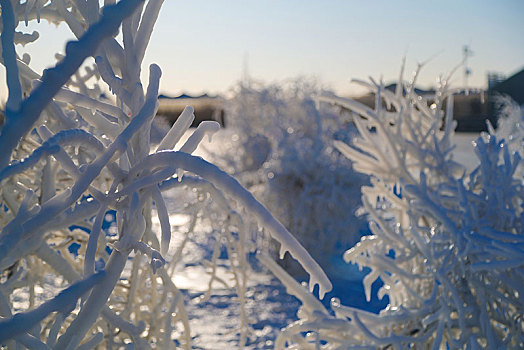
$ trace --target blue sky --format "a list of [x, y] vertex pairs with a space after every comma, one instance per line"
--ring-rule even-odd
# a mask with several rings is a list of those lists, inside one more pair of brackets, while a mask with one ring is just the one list
[[[447, 73], [462, 60], [462, 46], [468, 44], [474, 53], [468, 62], [472, 72], [469, 81], [471, 86], [485, 86], [487, 70], [510, 74], [524, 67], [524, 1], [447, 1], [395, 1], [289, 0], [285, 1], [263, 0], [200, 0], [190, 1], [166, 0], [154, 31], [145, 61], [158, 63], [163, 71], [161, 91], [174, 94], [184, 91], [196, 93], [207, 91], [213, 93], [226, 91], [240, 79], [246, 56], [250, 75], [257, 80], [272, 82], [302, 75], [316, 78], [341, 94], [353, 93], [349, 78], [383, 77], [386, 82], [396, 80], [403, 55], [407, 57], [407, 72], [409, 76], [418, 63], [436, 55], [423, 71], [420, 81], [423, 86], [433, 85], [438, 75]], [[62, 50], [68, 34], [67, 28], [43, 25], [41, 35], [52, 37], [26, 50], [19, 47], [19, 52], [31, 51], [35, 67], [41, 69], [53, 62], [53, 51]], [[454, 85], [462, 85], [463, 77], [461, 69], [453, 80]]]

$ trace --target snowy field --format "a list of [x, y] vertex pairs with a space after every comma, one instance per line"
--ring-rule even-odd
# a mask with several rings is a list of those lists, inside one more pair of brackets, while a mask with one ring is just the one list
[[479, 163], [478, 159], [475, 155], [474, 147], [472, 142], [478, 138], [479, 134], [473, 133], [456, 133], [454, 137], [453, 141], [456, 146], [453, 155], [454, 160], [463, 165], [467, 170], [473, 170]]

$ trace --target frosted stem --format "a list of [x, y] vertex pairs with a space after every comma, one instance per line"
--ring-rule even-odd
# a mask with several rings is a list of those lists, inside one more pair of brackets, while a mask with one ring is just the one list
[[[0, 154], [0, 169], [4, 168], [9, 161], [12, 151], [16, 146], [21, 138], [32, 126], [39, 116], [41, 112], [52, 98], [78, 69], [85, 59], [93, 54], [104, 39], [116, 32], [122, 20], [132, 14], [134, 10], [143, 0], [122, 0], [115, 5], [105, 8], [104, 13], [100, 21], [92, 25], [86, 33], [77, 41], [69, 42], [66, 47], [66, 57], [54, 67], [46, 70], [42, 77], [42, 83], [35, 88], [27, 99], [22, 102], [20, 108], [13, 116], [16, 121], [6, 123], [0, 132], [0, 149], [4, 150]], [[10, 1], [3, 0], [2, 4]]]
[[238, 201], [245, 210], [253, 215], [261, 225], [265, 227], [270, 233], [272, 237], [288, 250], [291, 254], [304, 268], [310, 275], [310, 288], [313, 288], [315, 284], [319, 284], [319, 294], [322, 299], [324, 294], [332, 289], [332, 285], [328, 278], [317, 263], [280, 222], [276, 220], [262, 204], [256, 200], [250, 192], [245, 189], [232, 177], [215, 166], [198, 157], [195, 157], [183, 152], [165, 151], [148, 156], [134, 168], [130, 170], [130, 175], [135, 174], [144, 169], [153, 169], [159, 167], [171, 167], [174, 172], [178, 168], [190, 171], [202, 177], [212, 183], [221, 191]]
[[183, 135], [190, 127], [195, 117], [194, 114], [194, 109], [190, 106], [186, 106], [169, 131], [164, 137], [158, 146], [156, 151], [169, 150], [173, 149]]
[[94, 323], [103, 307], [106, 303], [113, 290], [115, 285], [118, 280], [125, 265], [128, 254], [122, 253], [114, 250], [106, 266], [104, 276], [93, 289], [89, 297], [76, 317], [63, 335], [59, 338], [55, 348], [57, 350], [64, 350], [70, 347], [75, 348], [83, 338], [85, 334]]
[[24, 313], [19, 313], [7, 319], [0, 320], [0, 342], [1, 342], [28, 331], [52, 312], [68, 312], [74, 308], [78, 298], [102, 280], [104, 276], [104, 272], [100, 272], [85, 279], [75, 283], [61, 292], [51, 300], [47, 301], [37, 308]]
[[157, 185], [153, 190], [152, 195], [156, 205], [157, 211], [161, 226], [161, 242], [160, 246], [162, 255], [166, 256], [171, 238], [171, 228], [169, 220], [169, 215], [163, 197]]
[[19, 76], [16, 53], [14, 43], [14, 37], [16, 25], [16, 21], [11, 0], [1, 0], [1, 16], [3, 26], [1, 36], [2, 52], [2, 56], [6, 70], [7, 85], [9, 93], [6, 105], [6, 123], [15, 123], [14, 116], [12, 113], [16, 113], [19, 109], [22, 98], [22, 91]]
[[191, 154], [195, 150], [206, 135], [208, 135], [210, 141], [213, 134], [217, 132], [220, 128], [220, 123], [213, 121], [202, 121], [197, 128], [180, 149], [180, 152], [183, 152]]
[[139, 66], [144, 58], [145, 51], [150, 39], [153, 29], [155, 23], [159, 13], [164, 0], [150, 0], [147, 4], [143, 15], [140, 24], [139, 28], [136, 35], [135, 42], [136, 61]]

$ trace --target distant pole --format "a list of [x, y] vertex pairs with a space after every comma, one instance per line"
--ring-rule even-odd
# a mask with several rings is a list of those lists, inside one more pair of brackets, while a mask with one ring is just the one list
[[469, 46], [470, 45], [464, 45], [463, 48], [463, 52], [464, 72], [463, 79], [464, 87], [467, 91], [468, 89], [468, 79], [472, 72], [468, 64], [468, 58], [474, 55]]
[[250, 83], [249, 66], [249, 54], [250, 53], [246, 52], [244, 54], [242, 68], [241, 83], [243, 87], [250, 87]]

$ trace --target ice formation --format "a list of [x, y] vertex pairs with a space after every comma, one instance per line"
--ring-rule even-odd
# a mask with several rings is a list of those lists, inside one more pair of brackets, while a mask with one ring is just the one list
[[[14, 349], [21, 345], [31, 348], [56, 349], [120, 348], [130, 346], [141, 349], [191, 348], [191, 334], [182, 296], [172, 279], [173, 271], [166, 262], [172, 235], [191, 234], [172, 230], [163, 192], [173, 187], [188, 186], [201, 195], [202, 201], [191, 204], [192, 224], [206, 211], [205, 199], [208, 194], [216, 203], [218, 242], [226, 241], [231, 270], [240, 299], [244, 298], [248, 252], [254, 246], [244, 229], [252, 220], [265, 230], [299, 261], [310, 274], [311, 287], [318, 283], [321, 294], [331, 289], [328, 278], [308, 253], [280, 223], [233, 178], [210, 163], [191, 154], [205, 136], [217, 131], [217, 123], [203, 123], [177, 151], [173, 150], [194, 119], [192, 107], [187, 108], [153, 153], [150, 138], [151, 125], [156, 112], [161, 69], [154, 64], [149, 67], [149, 81], [145, 91], [140, 80], [141, 64], [163, 0], [105, 0], [102, 7], [98, 0], [2, 1], [2, 60], [6, 69], [9, 94], [5, 111], [5, 120], [0, 131], [0, 272], [0, 342]], [[29, 67], [30, 56], [18, 57], [14, 44], [28, 44], [38, 39], [38, 32], [30, 35], [19, 32], [21, 23], [41, 19], [54, 23], [65, 22], [77, 39], [68, 43], [65, 54], [56, 65], [40, 75]], [[186, 240], [182, 240], [175, 253], [169, 256], [171, 267], [176, 264]], [[240, 346], [246, 341], [247, 320], [242, 317]], [[158, 215], [161, 232], [152, 232], [152, 215]], [[211, 264], [211, 282], [215, 277], [216, 249]], [[103, 228], [108, 216], [114, 230]], [[94, 64], [85, 64], [87, 57], [95, 58]], [[107, 98], [103, 85], [114, 95]]]
[[[363, 282], [369, 300], [372, 282], [379, 278], [385, 283], [379, 291], [379, 297], [389, 295], [390, 304], [379, 315], [343, 305], [336, 298], [331, 301], [334, 317], [325, 311], [306, 307], [299, 315], [300, 320], [283, 331], [278, 341], [278, 348], [374, 349], [379, 348], [430, 348], [434, 349], [519, 348], [524, 347], [523, 300], [524, 285], [523, 186], [522, 176], [515, 172], [521, 160], [519, 153], [510, 153], [506, 141], [485, 133], [476, 141], [475, 150], [481, 165], [469, 173], [452, 159], [452, 141], [455, 124], [453, 120], [453, 91], [442, 79], [435, 96], [418, 96], [414, 90], [418, 69], [411, 84], [405, 84], [401, 78], [395, 92], [386, 90], [381, 82], [360, 82], [377, 95], [374, 109], [348, 99], [328, 97], [322, 99], [339, 106], [350, 112], [361, 136], [349, 145], [338, 141], [337, 148], [354, 162], [355, 169], [371, 176], [371, 186], [362, 187], [363, 212], [369, 219], [372, 235], [366, 236], [344, 254], [344, 260], [371, 269]], [[306, 306], [308, 298], [298, 296]], [[516, 136], [521, 144], [522, 134]]]
[[[350, 162], [332, 146], [335, 135], [347, 141], [357, 133], [352, 123], [339, 117], [336, 109], [325, 103], [317, 104], [314, 97], [324, 92], [314, 81], [303, 78], [271, 85], [249, 82], [237, 86], [234, 96], [227, 103], [228, 131], [233, 135], [215, 161], [219, 164], [224, 164], [223, 168], [234, 175], [245, 186], [285, 225], [324, 268], [329, 268], [330, 258], [338, 250], [341, 254], [343, 247], [354, 245], [367, 230], [365, 220], [355, 217], [354, 212], [360, 205], [360, 187], [367, 182], [367, 178], [353, 170]], [[288, 263], [288, 270], [296, 268]], [[284, 251], [280, 248], [280, 257]]]

